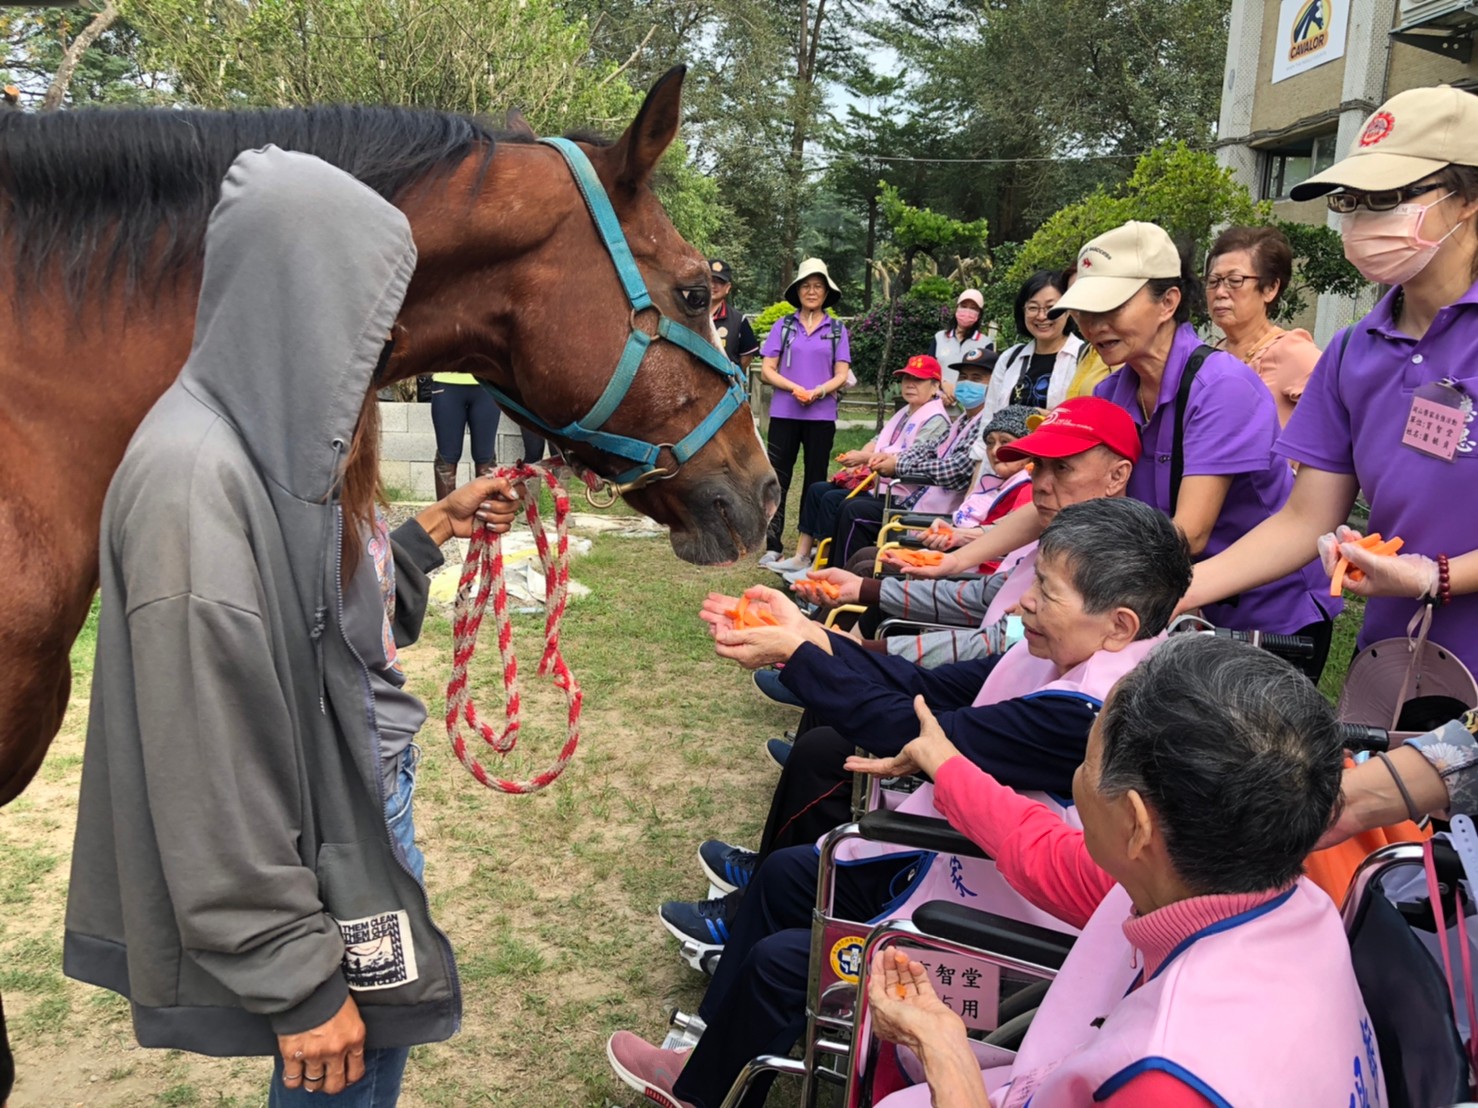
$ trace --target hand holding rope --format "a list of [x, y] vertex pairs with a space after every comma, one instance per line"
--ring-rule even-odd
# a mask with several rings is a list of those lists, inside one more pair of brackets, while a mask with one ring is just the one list
[[[505, 793], [524, 794], [539, 791], [559, 777], [578, 747], [582, 692], [560, 653], [560, 631], [568, 600], [569, 576], [568, 521], [570, 503], [566, 491], [549, 468], [522, 464], [499, 468], [493, 475], [530, 484], [524, 508], [545, 578], [545, 646], [536, 673], [553, 677], [553, 684], [564, 692], [567, 708], [567, 737], [556, 761], [547, 769], [526, 781], [511, 781], [491, 775], [469, 750], [463, 725], [475, 730], [485, 744], [504, 757], [514, 750], [522, 723], [517, 661], [513, 649], [501, 536], [486, 526], [474, 529], [455, 598], [453, 630], [454, 650], [452, 674], [447, 687], [446, 716], [448, 735], [458, 759], [482, 785]], [[489, 598], [492, 602], [505, 691], [505, 724], [500, 731], [481, 719], [471, 698], [468, 673]], [[553, 551], [538, 512], [537, 480], [548, 486], [554, 498], [556, 541]]]

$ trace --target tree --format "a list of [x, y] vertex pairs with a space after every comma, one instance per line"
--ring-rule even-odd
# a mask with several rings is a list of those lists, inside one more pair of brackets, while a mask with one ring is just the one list
[[878, 204], [893, 243], [903, 256], [897, 281], [892, 282], [890, 304], [886, 316], [883, 348], [876, 373], [877, 427], [881, 427], [885, 414], [886, 388], [889, 377], [884, 371], [892, 356], [896, 326], [899, 322], [898, 301], [910, 290], [914, 260], [922, 253], [937, 262], [942, 254], [968, 255], [984, 249], [989, 226], [984, 219], [965, 222], [904, 202], [896, 189], [884, 181], [879, 181]]
[[1234, 179], [1230, 169], [1217, 164], [1213, 154], [1190, 150], [1183, 142], [1152, 151], [1140, 158], [1128, 180], [1113, 189], [1097, 188], [1086, 197], [1055, 212], [1021, 247], [1012, 249], [1007, 265], [998, 250], [997, 265], [1004, 278], [988, 291], [987, 316], [1001, 323], [1003, 337], [1010, 340], [1016, 333], [1009, 305], [1018, 287], [1037, 269], [1061, 270], [1074, 263], [1082, 246], [1093, 238], [1130, 220], [1153, 222], [1165, 229], [1192, 268], [1200, 272], [1215, 234], [1226, 225], [1277, 224], [1289, 237], [1295, 253], [1295, 278], [1280, 311], [1285, 319], [1303, 309], [1303, 291], [1353, 294], [1365, 283], [1344, 259], [1337, 234], [1326, 227], [1307, 227], [1274, 220], [1268, 202], [1254, 202], [1246, 188]]
[[[112, 5], [86, 0], [76, 7], [23, 10], [0, 7], [0, 35], [5, 41], [6, 57], [0, 63], [0, 84], [14, 84], [21, 103], [52, 108], [69, 104], [152, 104], [169, 102], [162, 75], [140, 68], [137, 30], [126, 20], [115, 15], [102, 24], [96, 22]], [[97, 31], [93, 39], [82, 40], [89, 27]]]

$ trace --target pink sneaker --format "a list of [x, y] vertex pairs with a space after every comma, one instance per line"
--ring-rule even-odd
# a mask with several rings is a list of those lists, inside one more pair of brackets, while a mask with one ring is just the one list
[[649, 1100], [663, 1108], [694, 1108], [690, 1103], [677, 1099], [672, 1092], [673, 1085], [692, 1050], [665, 1050], [650, 1044], [631, 1032], [619, 1031], [612, 1035], [607, 1046], [608, 1059], [616, 1073], [624, 1083], [639, 1091]]

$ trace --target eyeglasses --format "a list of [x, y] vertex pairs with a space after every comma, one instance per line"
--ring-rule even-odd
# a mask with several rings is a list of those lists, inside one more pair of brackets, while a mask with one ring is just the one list
[[1048, 317], [1056, 302], [1045, 305], [1033, 302], [1026, 305], [1024, 309], [1024, 314], [1028, 316], [1039, 317]]
[[1331, 211], [1343, 214], [1352, 213], [1362, 206], [1371, 211], [1377, 212], [1390, 211], [1402, 203], [1444, 187], [1438, 181], [1397, 189], [1362, 192], [1345, 191], [1328, 195], [1325, 202]]
[[1214, 292], [1223, 285], [1233, 291], [1241, 289], [1246, 282], [1258, 280], [1255, 275], [1233, 273], [1221, 276], [1208, 276], [1205, 283], [1208, 292]]

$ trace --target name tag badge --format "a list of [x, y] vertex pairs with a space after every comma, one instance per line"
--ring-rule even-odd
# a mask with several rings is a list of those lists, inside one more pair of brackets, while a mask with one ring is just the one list
[[1453, 460], [1464, 438], [1467, 414], [1464, 407], [1462, 394], [1456, 389], [1444, 383], [1421, 385], [1415, 392], [1403, 435], [1402, 444], [1430, 457], [1449, 462]]

